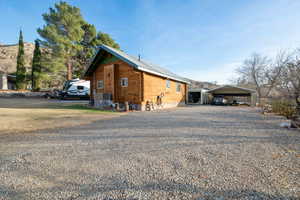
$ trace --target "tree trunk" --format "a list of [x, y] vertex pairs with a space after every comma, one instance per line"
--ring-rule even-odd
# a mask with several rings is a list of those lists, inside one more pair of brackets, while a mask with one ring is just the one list
[[67, 61], [67, 80], [72, 80], [72, 65], [70, 61], [71, 60]]

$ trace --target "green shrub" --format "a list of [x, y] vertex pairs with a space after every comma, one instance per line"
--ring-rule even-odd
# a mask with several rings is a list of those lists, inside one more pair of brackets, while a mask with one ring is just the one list
[[276, 101], [272, 102], [272, 112], [276, 113], [280, 115], [284, 116], [289, 119], [293, 118], [297, 113], [295, 104], [294, 104], [290, 101], [282, 100], [280, 101]]

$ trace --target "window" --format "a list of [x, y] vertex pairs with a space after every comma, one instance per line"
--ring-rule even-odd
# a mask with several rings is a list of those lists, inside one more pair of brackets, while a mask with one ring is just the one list
[[170, 80], [166, 80], [166, 88], [170, 88], [171, 83]]
[[128, 78], [121, 78], [121, 86], [124, 87], [128, 87]]
[[179, 83], [177, 83], [176, 87], [176, 91], [179, 92], [181, 91], [181, 84]]
[[97, 89], [103, 89], [104, 88], [104, 84], [103, 80], [98, 80], [97, 85]]
[[84, 88], [84, 86], [77, 86], [77, 90], [83, 90]]

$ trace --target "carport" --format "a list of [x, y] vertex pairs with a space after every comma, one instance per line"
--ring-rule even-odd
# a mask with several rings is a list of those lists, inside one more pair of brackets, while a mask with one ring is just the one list
[[188, 92], [188, 103], [191, 104], [208, 104], [209, 102], [209, 97], [208, 99], [209, 95], [205, 92], [209, 91], [207, 89], [197, 88], [192, 88], [194, 89], [189, 89]]
[[226, 85], [224, 86], [209, 90], [207, 93], [211, 94], [214, 98], [217, 97], [221, 97], [227, 100], [229, 104], [231, 104], [235, 102], [243, 104], [242, 103], [248, 104], [252, 106], [255, 106], [257, 101], [257, 98], [256, 91], [251, 89], [234, 86], [228, 85]]

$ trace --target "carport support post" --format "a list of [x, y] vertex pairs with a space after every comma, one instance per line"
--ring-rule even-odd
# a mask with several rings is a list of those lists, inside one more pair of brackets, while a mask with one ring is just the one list
[[252, 107], [256, 106], [257, 101], [257, 97], [255, 93], [251, 93], [250, 95], [251, 99], [251, 105]]

